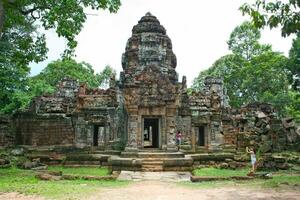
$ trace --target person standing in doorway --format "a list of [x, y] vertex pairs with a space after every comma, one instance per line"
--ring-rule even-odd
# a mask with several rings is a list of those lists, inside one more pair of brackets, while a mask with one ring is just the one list
[[176, 143], [179, 147], [181, 145], [182, 135], [180, 131], [177, 131], [176, 136]]

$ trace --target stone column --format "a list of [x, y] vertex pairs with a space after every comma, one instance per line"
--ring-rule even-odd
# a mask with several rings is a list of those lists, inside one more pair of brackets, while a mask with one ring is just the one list
[[210, 142], [209, 149], [213, 151], [218, 150], [222, 150], [221, 146], [219, 145], [223, 144], [223, 135], [221, 133], [221, 122], [217, 121], [213, 121], [211, 122], [210, 135]]
[[167, 138], [167, 151], [177, 151], [176, 142], [175, 135], [176, 137], [176, 132], [175, 117], [169, 117], [168, 116], [167, 121], [166, 127], [167, 126], [166, 130], [167, 134], [166, 132]]
[[128, 151], [137, 151], [138, 149], [137, 143], [138, 137], [137, 139], [138, 131], [138, 115], [130, 115], [128, 119], [128, 139], [127, 144], [125, 150]]

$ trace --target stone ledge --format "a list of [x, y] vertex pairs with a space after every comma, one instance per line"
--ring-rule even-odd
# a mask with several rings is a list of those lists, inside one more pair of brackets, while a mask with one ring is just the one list
[[245, 176], [238, 176], [224, 177], [208, 176], [191, 176], [191, 179], [189, 179], [193, 182], [199, 182], [216, 181], [233, 180], [253, 180], [254, 178], [255, 177]]
[[106, 176], [100, 176], [82, 175], [68, 175], [70, 174], [63, 175], [60, 170], [60, 172], [44, 171], [39, 171], [38, 173], [37, 171], [36, 178], [37, 178], [41, 180], [56, 180], [54, 181], [63, 180], [75, 180], [79, 179], [90, 180], [116, 180], [118, 176], [118, 174], [114, 174]]

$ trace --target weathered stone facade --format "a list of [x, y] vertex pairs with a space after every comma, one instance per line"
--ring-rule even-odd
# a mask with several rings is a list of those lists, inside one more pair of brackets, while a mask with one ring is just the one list
[[2, 115], [4, 116], [0, 116], [0, 147], [3, 146], [5, 147], [10, 146], [14, 144], [15, 138], [13, 133], [11, 120], [10, 116], [6, 116]]
[[[180, 150], [184, 152], [215, 151], [235, 151], [244, 150], [245, 146], [254, 146], [261, 149], [265, 152], [299, 146], [300, 130], [291, 119], [280, 120], [271, 106], [267, 104], [253, 103], [239, 109], [230, 109], [229, 100], [221, 78], [207, 77], [202, 90], [188, 95], [185, 76], [179, 83], [176, 71], [176, 57], [173, 52], [171, 40], [167, 35], [165, 29], [153, 15], [148, 13], [132, 28], [132, 35], [128, 40], [122, 59], [123, 70], [118, 81], [112, 76], [110, 86], [107, 90], [95, 88], [91, 89], [75, 80], [65, 78], [59, 83], [56, 93], [35, 98], [27, 111], [15, 113], [11, 118], [0, 118], [0, 147], [14, 141], [19, 145], [43, 146], [56, 145], [82, 147], [95, 147], [102, 150], [113, 150], [138, 151], [150, 149], [158, 149], [164, 151], [177, 151], [176, 134], [179, 130], [182, 134]], [[190, 162], [189, 158], [186, 162]]]

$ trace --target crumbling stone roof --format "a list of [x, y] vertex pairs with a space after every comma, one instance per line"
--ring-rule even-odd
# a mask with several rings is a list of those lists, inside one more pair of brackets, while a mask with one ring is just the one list
[[166, 31], [165, 29], [160, 23], [156, 17], [154, 16], [149, 12], [139, 20], [138, 24], [134, 26], [132, 30], [132, 34], [136, 34], [148, 32], [155, 33], [160, 33], [164, 35], [166, 35]]

